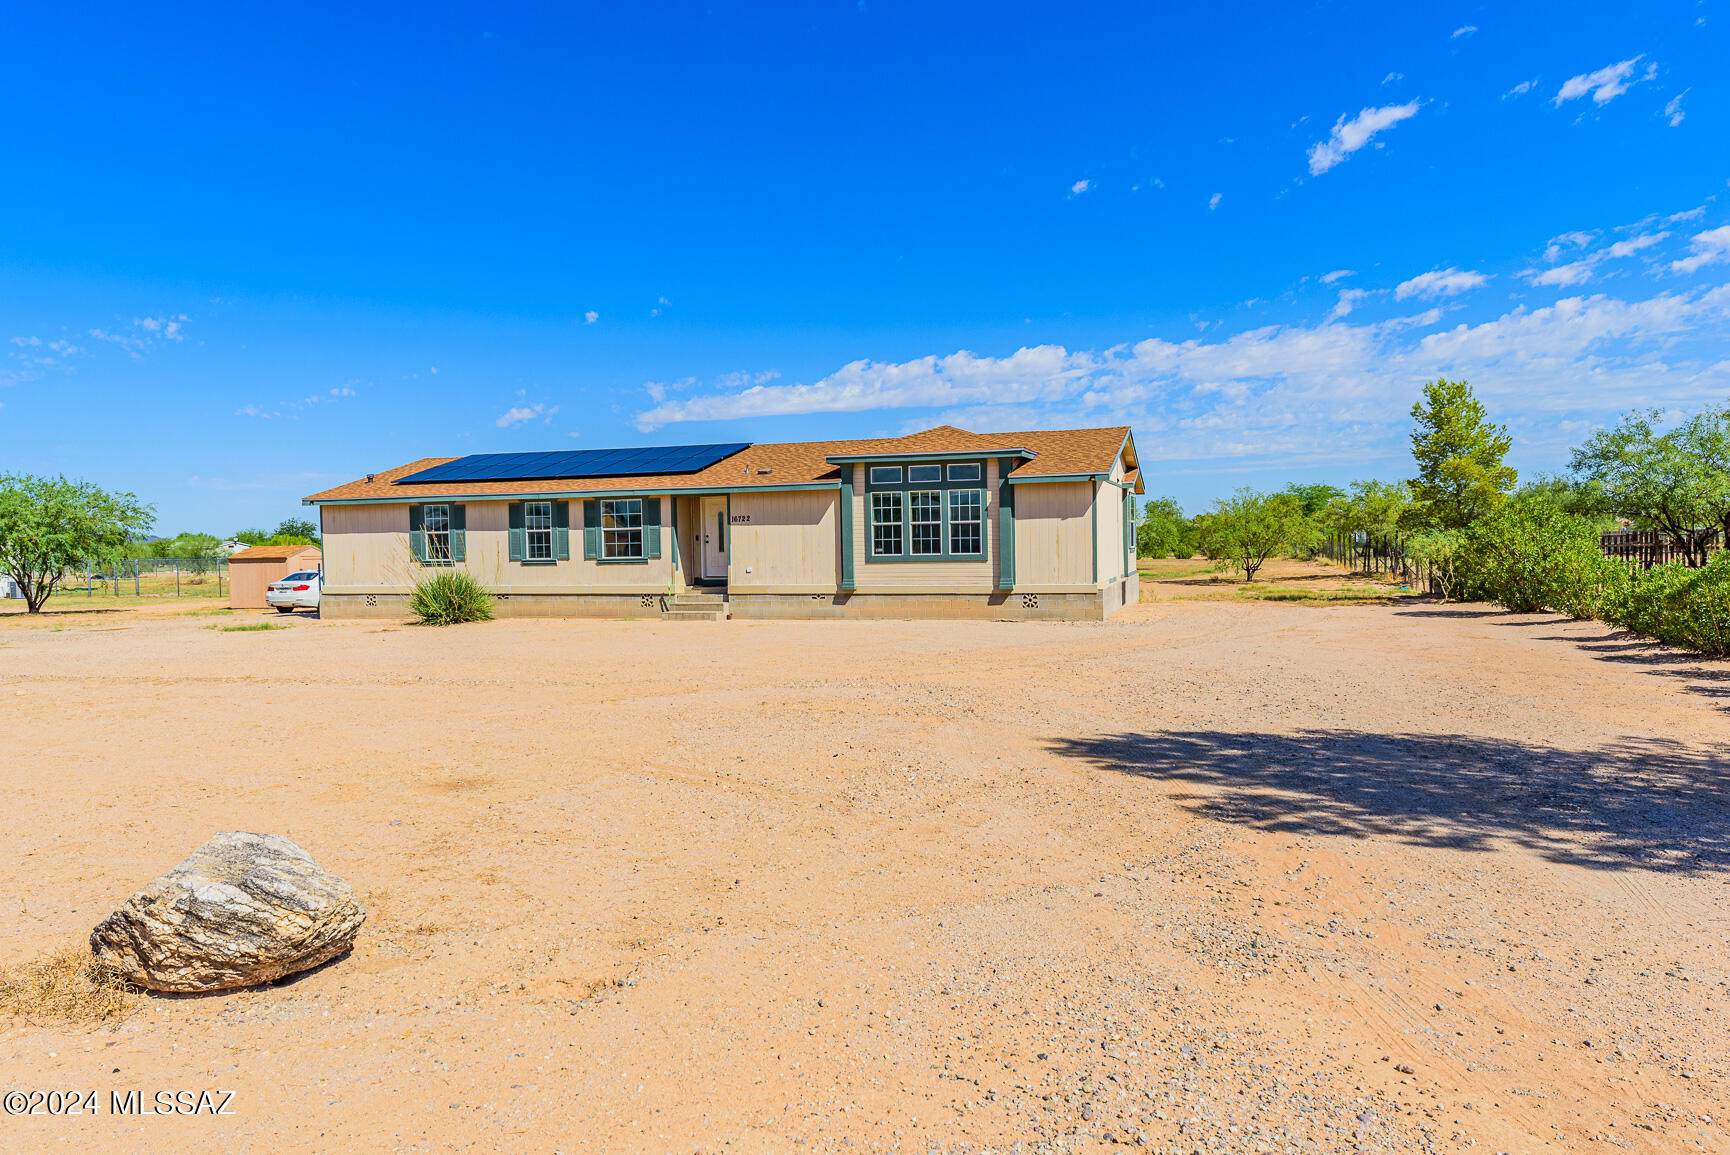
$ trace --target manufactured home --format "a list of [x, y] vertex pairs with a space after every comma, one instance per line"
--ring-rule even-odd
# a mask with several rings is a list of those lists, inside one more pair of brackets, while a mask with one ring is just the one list
[[1131, 495], [1143, 493], [1134, 441], [1127, 427], [979, 434], [947, 426], [895, 438], [775, 444], [721, 444], [420, 459], [305, 498], [320, 511], [325, 579], [322, 617], [402, 617], [412, 585], [427, 570], [452, 566], [468, 571], [495, 595], [499, 616], [688, 616], [694, 607], [733, 617], [1003, 618], [1101, 620], [1138, 599]]

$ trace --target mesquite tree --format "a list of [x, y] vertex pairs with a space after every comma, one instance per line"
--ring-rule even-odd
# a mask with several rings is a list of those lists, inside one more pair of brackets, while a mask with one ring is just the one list
[[1609, 509], [1641, 526], [1657, 530], [1686, 555], [1688, 566], [1704, 565], [1710, 538], [1722, 528], [1730, 532], [1730, 407], [1708, 408], [1664, 432], [1657, 427], [1663, 416], [1660, 410], [1627, 413], [1614, 428], [1596, 433], [1573, 453], [1572, 468], [1580, 478], [1599, 484]]
[[84, 482], [25, 475], [0, 476], [0, 571], [20, 585], [29, 613], [37, 613], [72, 569], [87, 558], [116, 555], [129, 541], [149, 530], [154, 510], [131, 493], [111, 493]]

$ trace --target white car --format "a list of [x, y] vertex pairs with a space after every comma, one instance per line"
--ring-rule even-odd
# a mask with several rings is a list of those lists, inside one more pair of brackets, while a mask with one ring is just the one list
[[298, 608], [318, 609], [322, 587], [322, 573], [314, 571], [304, 571], [290, 574], [270, 584], [267, 588], [265, 596], [267, 604], [281, 613], [289, 613]]

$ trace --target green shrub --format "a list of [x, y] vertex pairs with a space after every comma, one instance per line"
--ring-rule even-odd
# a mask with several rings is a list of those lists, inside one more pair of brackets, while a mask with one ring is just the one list
[[1496, 602], [1516, 612], [1538, 612], [1548, 609], [1582, 619], [1597, 616], [1606, 592], [1626, 580], [1626, 564], [1603, 556], [1595, 523], [1544, 503], [1510, 503], [1467, 528], [1455, 562], [1459, 584], [1466, 597]]
[[1629, 568], [1626, 579], [1605, 598], [1600, 616], [1609, 623], [1664, 642], [1711, 656], [1730, 656], [1730, 552], [1719, 551], [1703, 568], [1691, 569], [1677, 562], [1642, 570]]
[[492, 620], [494, 616], [492, 596], [473, 576], [462, 570], [444, 569], [417, 577], [408, 604], [420, 622], [427, 625], [443, 625]]

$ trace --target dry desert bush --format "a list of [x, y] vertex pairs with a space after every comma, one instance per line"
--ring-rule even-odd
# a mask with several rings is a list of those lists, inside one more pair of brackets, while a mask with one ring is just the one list
[[91, 1024], [122, 1018], [133, 1006], [132, 989], [116, 970], [95, 960], [86, 946], [68, 945], [46, 955], [8, 968], [0, 968], [0, 1016]]

